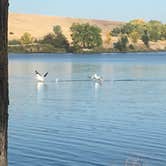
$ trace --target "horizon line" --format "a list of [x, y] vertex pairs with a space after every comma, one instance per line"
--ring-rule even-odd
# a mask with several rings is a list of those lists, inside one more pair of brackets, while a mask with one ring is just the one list
[[136, 18], [126, 21], [114, 20], [110, 19], [94, 18], [81, 17], [69, 16], [56, 15], [48, 14], [34, 13], [21, 13], [9, 11], [9, 14], [28, 15], [44, 16], [53, 17], [61, 17], [65, 18], [78, 19], [94, 20], [98, 20], [111, 22], [115, 22], [124, 23], [129, 22], [133, 20], [141, 19], [145, 21], [146, 22], [153, 21], [151, 20], [155, 21], [159, 21], [163, 24], [166, 24], [166, 23], [160, 20], [154, 19], [148, 19], [148, 20], [144, 18]]

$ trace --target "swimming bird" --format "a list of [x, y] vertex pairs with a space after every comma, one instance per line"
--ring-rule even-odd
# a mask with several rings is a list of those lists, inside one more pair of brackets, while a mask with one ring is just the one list
[[47, 72], [43, 75], [42, 75], [36, 70], [35, 69], [36, 78], [38, 82], [44, 82], [46, 77], [48, 74], [48, 72]]
[[103, 77], [98, 75], [96, 73], [91, 76], [89, 76], [90, 79], [94, 81], [97, 81], [101, 83], [103, 81]]

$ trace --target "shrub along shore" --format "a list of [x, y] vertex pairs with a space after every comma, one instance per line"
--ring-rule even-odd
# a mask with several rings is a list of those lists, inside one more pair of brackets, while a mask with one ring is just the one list
[[119, 26], [111, 30], [106, 35], [103, 40], [101, 35], [102, 29], [96, 26], [85, 23], [82, 24], [78, 23], [73, 23], [70, 28], [72, 41], [69, 42], [65, 35], [63, 33], [59, 25], [53, 26], [53, 31], [39, 39], [34, 38], [30, 33], [26, 32], [22, 35], [20, 39], [16, 39], [8, 41], [8, 51], [15, 53], [44, 53], [42, 52], [51, 53], [65, 53], [69, 52], [76, 53], [85, 53], [118, 52], [132, 52], [155, 51], [166, 51], [166, 24], [162, 24], [161, 22], [154, 20], [147, 22], [142, 20], [138, 19], [137, 20], [133, 20], [125, 24]]

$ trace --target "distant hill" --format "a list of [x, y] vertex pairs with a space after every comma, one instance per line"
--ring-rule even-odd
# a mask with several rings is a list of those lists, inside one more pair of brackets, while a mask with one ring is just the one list
[[32, 36], [36, 38], [40, 38], [49, 33], [52, 32], [53, 26], [58, 25], [60, 25], [62, 29], [63, 33], [68, 39], [70, 42], [71, 40], [70, 31], [70, 27], [72, 24], [73, 23], [89, 23], [92, 25], [96, 25], [102, 29], [102, 38], [104, 39], [107, 33], [111, 31], [113, 28], [123, 24], [123, 22], [113, 21], [100, 20], [90, 19], [71, 18], [69, 17], [49, 16], [42, 15], [22, 14], [10, 13], [9, 16], [9, 40], [14, 39], [19, 39], [24, 32], [29, 32]]

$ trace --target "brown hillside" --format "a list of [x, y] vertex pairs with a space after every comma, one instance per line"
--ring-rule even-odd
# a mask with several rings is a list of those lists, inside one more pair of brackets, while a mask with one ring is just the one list
[[52, 32], [53, 26], [58, 25], [60, 25], [65, 36], [71, 41], [70, 34], [70, 27], [72, 24], [73, 23], [90, 23], [91, 25], [95, 25], [99, 26], [102, 30], [103, 31], [102, 34], [104, 40], [107, 33], [112, 29], [122, 24], [122, 22], [110, 21], [100, 20], [90, 19], [86, 19], [72, 18], [66, 17], [48, 16], [40, 15], [24, 14], [20, 14], [10, 13], [9, 16], [9, 40], [14, 39], [19, 39], [21, 35], [25, 32], [29, 32], [32, 36], [36, 38], [40, 38], [49, 33], [50, 32]]

